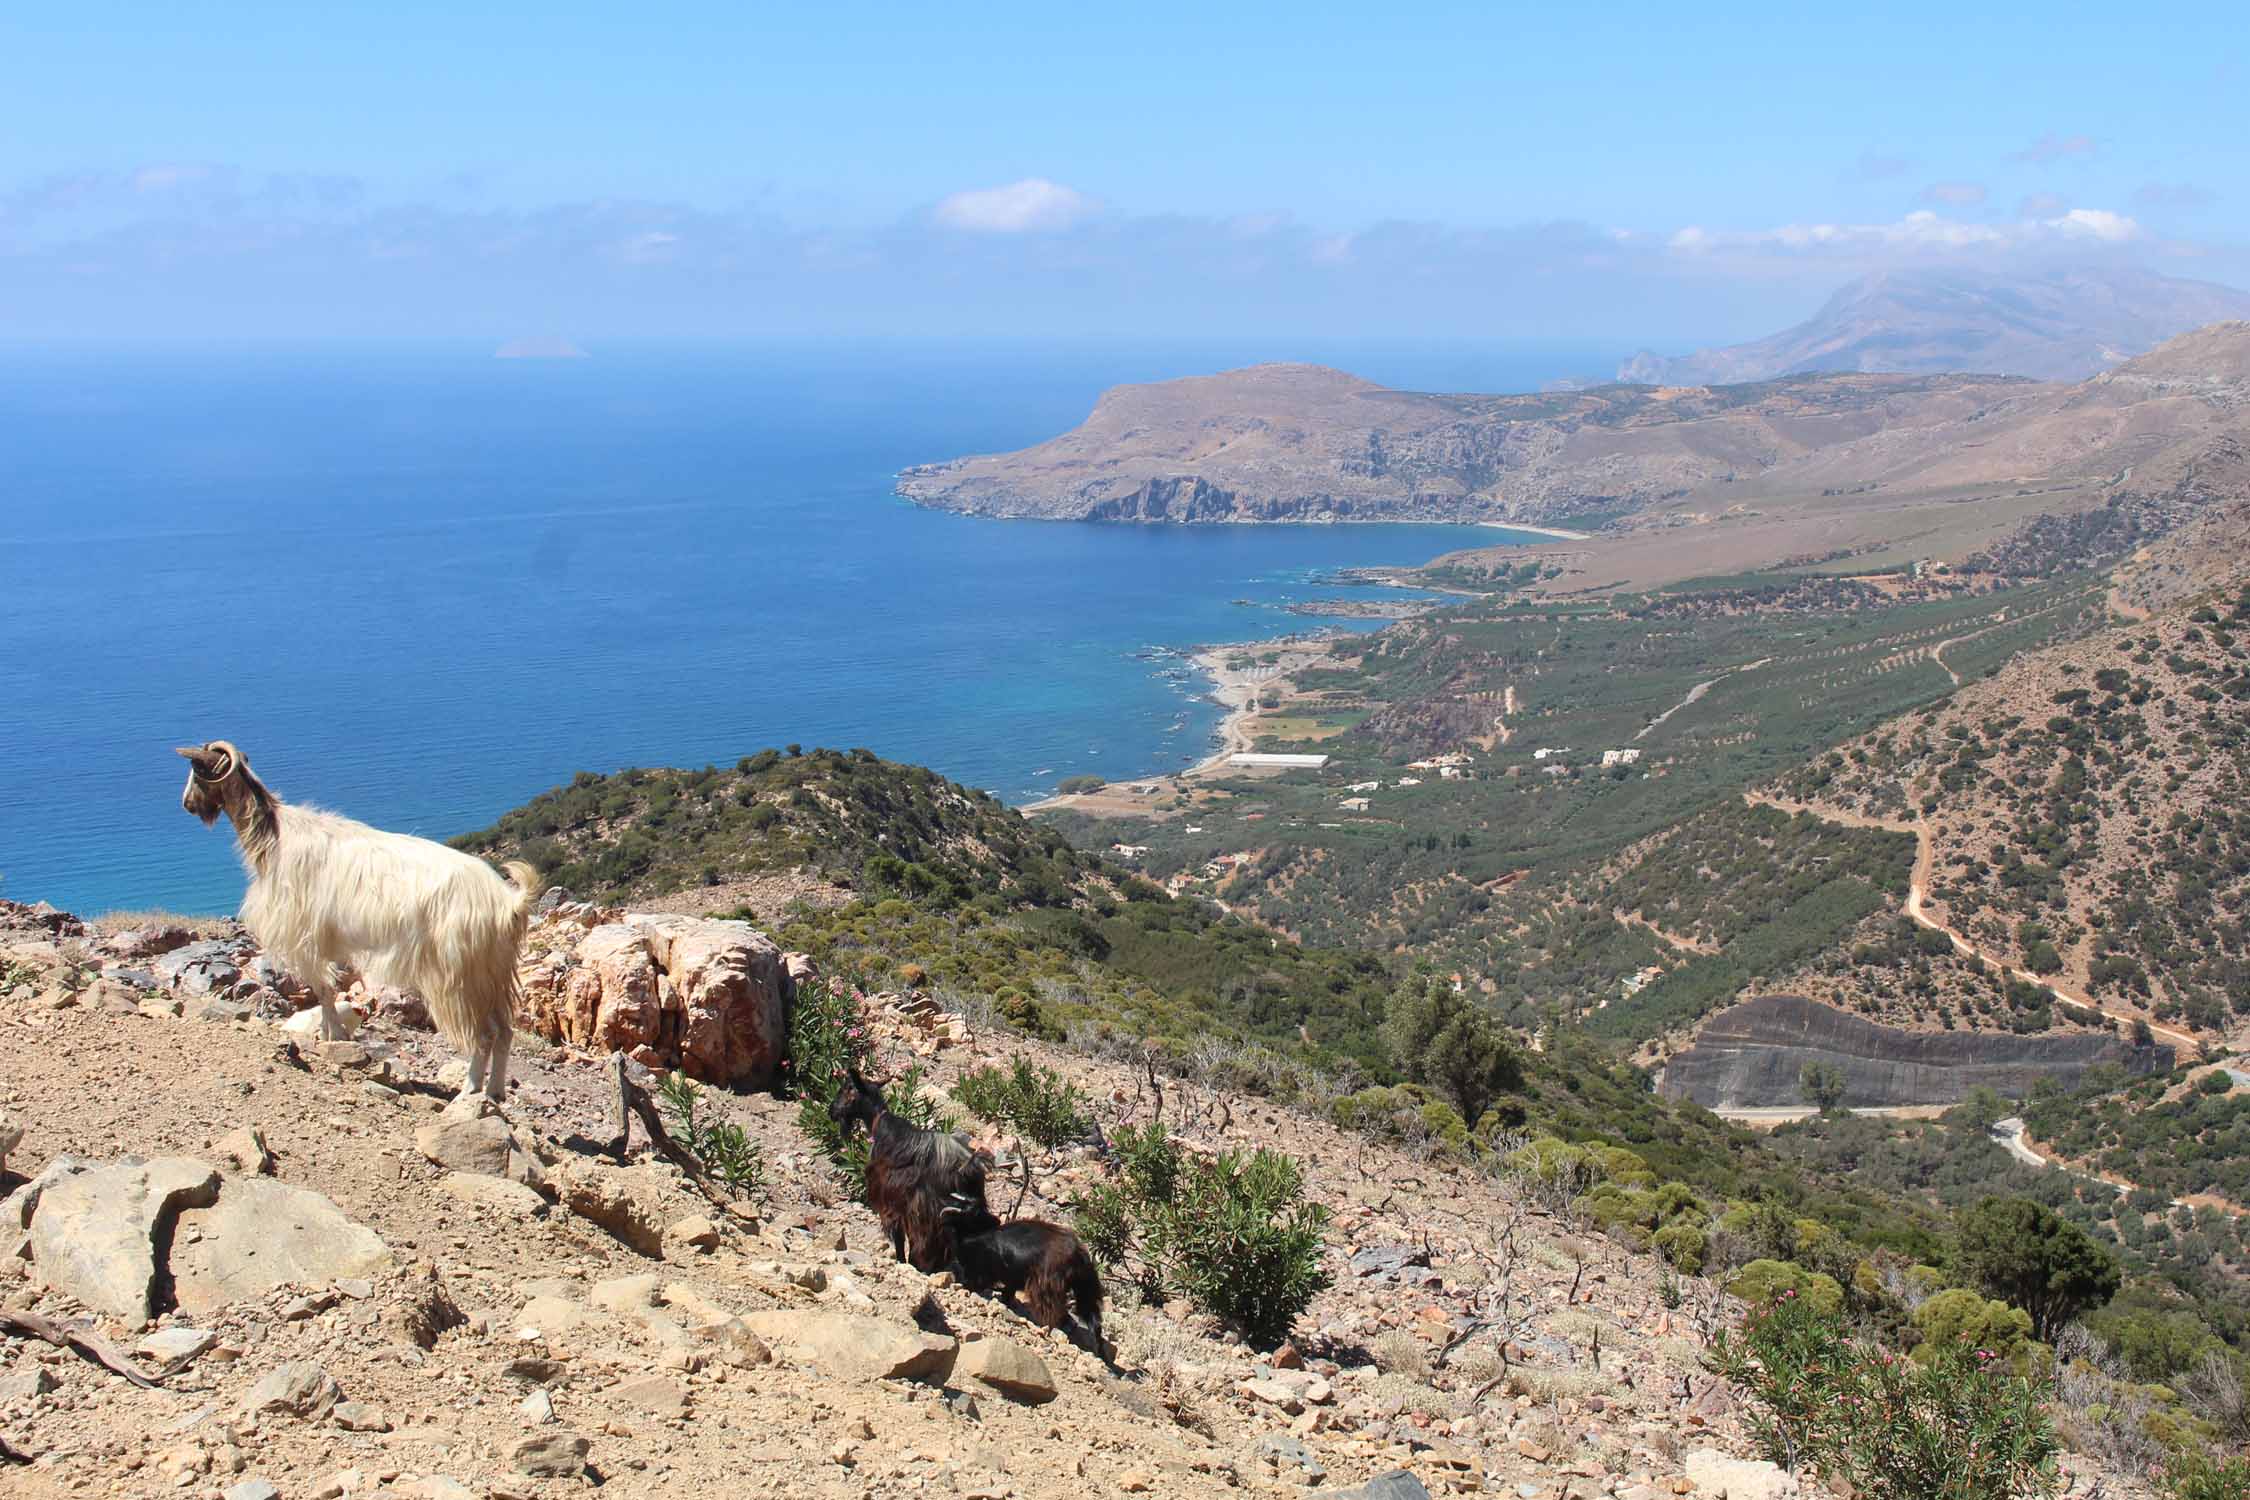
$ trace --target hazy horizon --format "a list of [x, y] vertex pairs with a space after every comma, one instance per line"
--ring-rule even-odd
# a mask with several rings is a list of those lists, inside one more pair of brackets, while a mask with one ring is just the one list
[[1148, 8], [1123, 21], [1007, 6], [966, 18], [893, 8], [844, 19], [678, 3], [653, 13], [514, 16], [409, 3], [355, 16], [248, 3], [219, 28], [197, 15], [93, 3], [17, 22], [0, 73], [14, 116], [0, 153], [0, 338], [995, 336], [1054, 338], [1322, 335], [1620, 341], [1670, 350], [1757, 336], [1804, 318], [1851, 276], [1889, 268], [2122, 265], [2250, 286], [2250, 226], [2240, 141], [2203, 123], [2228, 117], [2247, 79], [2243, 32], [2219, 6], [2166, 6], [2131, 28], [2028, 6], [1897, 10], [1876, 27], [1844, 13], [1695, 15], [1635, 5], [1593, 17], [1432, 4], [1373, 28], [1362, 13], [1314, 7]]

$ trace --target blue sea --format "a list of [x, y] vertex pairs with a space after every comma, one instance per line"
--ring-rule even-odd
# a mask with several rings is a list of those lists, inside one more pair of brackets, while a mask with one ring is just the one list
[[208, 832], [178, 809], [180, 743], [232, 738], [280, 795], [439, 839], [476, 827], [581, 769], [724, 763], [768, 745], [866, 747], [1024, 802], [1079, 772], [1118, 777], [1174, 768], [1208, 754], [1219, 715], [1206, 683], [1151, 652], [1312, 627], [1282, 604], [1367, 593], [1320, 582], [1336, 567], [1409, 563], [1502, 536], [1490, 529], [1420, 526], [1154, 528], [976, 520], [915, 509], [891, 493], [903, 465], [1022, 446], [1074, 426], [1104, 387], [1279, 358], [1320, 360], [1390, 384], [1424, 389], [1513, 390], [1613, 367], [1620, 350], [1573, 346], [1394, 346], [1276, 341], [1249, 345], [868, 343], [595, 346], [583, 361], [501, 361], [487, 344], [0, 348], [0, 895], [88, 912], [158, 905], [200, 914], [233, 910], [243, 885], [223, 827]]

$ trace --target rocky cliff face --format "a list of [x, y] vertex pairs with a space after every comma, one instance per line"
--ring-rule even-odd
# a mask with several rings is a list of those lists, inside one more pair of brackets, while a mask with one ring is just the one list
[[1534, 395], [1442, 395], [1391, 390], [1321, 366], [1268, 365], [1203, 377], [1111, 389], [1081, 427], [1030, 449], [912, 467], [900, 475], [900, 494], [935, 507], [1003, 517], [1181, 522], [1356, 520], [1494, 521], [1555, 519], [1591, 505], [1636, 507], [1764, 471], [1825, 444], [1967, 418], [1997, 400], [2024, 393], [2020, 383], [1854, 376], [1737, 391], [1648, 390], [1627, 386]]
[[1847, 1080], [1845, 1105], [1859, 1107], [1954, 1103], [1980, 1084], [2017, 1096], [2043, 1075], [2069, 1086], [2095, 1063], [2116, 1063], [2132, 1075], [2162, 1072], [2172, 1065], [2172, 1052], [2156, 1045], [2132, 1046], [2105, 1032], [2024, 1035], [1957, 1031], [1925, 1033], [1881, 1026], [1798, 996], [1763, 996], [1715, 1014], [1698, 1034], [1693, 1046], [1667, 1063], [1659, 1093], [1714, 1108], [1793, 1106], [1803, 1102], [1799, 1079], [1804, 1065], [1815, 1062], [1841, 1068]]
[[798, 975], [810, 970], [745, 922], [669, 915], [628, 914], [595, 906], [564, 904], [542, 918], [527, 939], [519, 1020], [539, 1036], [595, 1052], [623, 1051], [652, 1069], [678, 1069], [699, 1080], [730, 1087], [770, 1088], [786, 1055], [789, 1009]]

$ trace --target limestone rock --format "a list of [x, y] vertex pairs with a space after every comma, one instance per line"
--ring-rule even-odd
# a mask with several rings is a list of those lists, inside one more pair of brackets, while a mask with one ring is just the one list
[[709, 1218], [699, 1215], [691, 1215], [675, 1221], [666, 1227], [664, 1238], [667, 1251], [676, 1246], [684, 1250], [707, 1252], [716, 1250], [720, 1242], [718, 1229]]
[[1358, 1486], [1312, 1492], [1315, 1500], [1430, 1500], [1429, 1492], [1422, 1482], [1408, 1471], [1402, 1469], [1387, 1473]]
[[1682, 1470], [1704, 1500], [1796, 1500], [1800, 1493], [1799, 1480], [1768, 1461], [1734, 1458], [1715, 1448], [1705, 1447], [1687, 1453]]
[[536, 1478], [576, 1478], [583, 1473], [590, 1442], [585, 1437], [565, 1431], [529, 1435], [519, 1441], [510, 1452], [510, 1465], [516, 1471]]
[[492, 1101], [480, 1094], [456, 1099], [447, 1105], [437, 1119], [416, 1130], [416, 1148], [432, 1162], [456, 1171], [499, 1177], [535, 1188], [544, 1184], [545, 1172]]
[[182, 1214], [170, 1266], [180, 1307], [191, 1315], [266, 1293], [285, 1285], [328, 1286], [344, 1278], [370, 1276], [388, 1269], [392, 1259], [379, 1236], [349, 1218], [320, 1193], [259, 1177], [227, 1178], [214, 1203]]
[[459, 1201], [517, 1218], [530, 1218], [544, 1214], [548, 1208], [547, 1201], [530, 1186], [501, 1177], [457, 1170], [448, 1172], [438, 1183], [438, 1190]]
[[972, 1377], [1014, 1401], [1034, 1405], [1053, 1400], [1059, 1392], [1048, 1366], [1041, 1357], [1009, 1339], [988, 1337], [961, 1345], [954, 1369], [954, 1375]]
[[647, 935], [651, 950], [669, 982], [665, 1003], [679, 1012], [678, 1065], [692, 1077], [726, 1086], [763, 1087], [772, 1084], [787, 1048], [788, 977], [778, 945], [746, 923], [674, 916], [630, 917], [629, 922]]
[[787, 1004], [794, 985], [783, 955], [772, 941], [747, 923], [674, 915], [636, 915], [583, 927], [573, 913], [559, 912], [543, 921], [537, 936], [553, 944], [521, 968], [522, 1015], [537, 1035], [599, 1052], [622, 1051], [651, 1067], [677, 1068], [703, 1081], [732, 1086], [764, 1087], [773, 1081], [786, 1050]]
[[860, 1379], [906, 1379], [942, 1385], [956, 1365], [958, 1340], [874, 1317], [848, 1313], [812, 1313], [791, 1309], [773, 1309], [751, 1313], [742, 1320], [754, 1335], [792, 1357], [837, 1374]]
[[160, 1363], [168, 1363], [193, 1357], [207, 1351], [216, 1341], [216, 1334], [206, 1330], [182, 1326], [175, 1326], [158, 1330], [139, 1341], [135, 1347], [137, 1352]]
[[151, 1317], [157, 1272], [155, 1242], [161, 1226], [183, 1209], [211, 1203], [218, 1192], [219, 1175], [207, 1164], [182, 1158], [160, 1158], [147, 1163], [102, 1167], [63, 1177], [47, 1186], [38, 1198], [30, 1228], [32, 1256], [42, 1281], [105, 1313], [138, 1321]]
[[20, 1146], [24, 1132], [22, 1126], [4, 1113], [0, 1113], [0, 1170], [4, 1170], [8, 1155]]
[[654, 1258], [662, 1256], [663, 1227], [668, 1220], [661, 1188], [647, 1176], [645, 1168], [614, 1168], [590, 1162], [577, 1162], [556, 1176], [556, 1186], [564, 1205], [637, 1252]]
[[255, 1175], [271, 1175], [275, 1168], [275, 1160], [260, 1131], [253, 1127], [244, 1127], [229, 1134], [218, 1141], [213, 1149], [223, 1168]]
[[323, 1415], [335, 1405], [342, 1394], [336, 1382], [320, 1364], [310, 1361], [291, 1361], [278, 1366], [257, 1382], [245, 1399], [243, 1409], [252, 1414], [276, 1413], [301, 1417]]
[[424, 1350], [432, 1348], [443, 1333], [468, 1324], [468, 1318], [453, 1301], [433, 1268], [426, 1264], [406, 1284], [381, 1315], [380, 1322], [392, 1343], [410, 1345]]
[[252, 1478], [237, 1483], [222, 1491], [222, 1500], [278, 1500], [280, 1492], [274, 1484], [262, 1478]]
[[336, 1403], [331, 1413], [332, 1420], [342, 1429], [350, 1432], [381, 1433], [392, 1431], [392, 1423], [381, 1410], [363, 1402], [347, 1400]]

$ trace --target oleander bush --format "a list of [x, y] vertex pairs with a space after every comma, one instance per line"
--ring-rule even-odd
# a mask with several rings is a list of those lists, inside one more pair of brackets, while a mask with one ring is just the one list
[[1807, 1470], [1865, 1500], [2015, 1500], [2054, 1493], [2059, 1442], [2042, 1404], [2042, 1389], [1993, 1351], [1959, 1340], [1931, 1350], [1928, 1359], [1909, 1359], [1851, 1339], [1838, 1318], [1799, 1295], [1787, 1291], [1757, 1307], [1736, 1330], [1721, 1332], [1709, 1356], [1710, 1366], [1746, 1398], [1752, 1437], [1767, 1459], [1793, 1472]]

